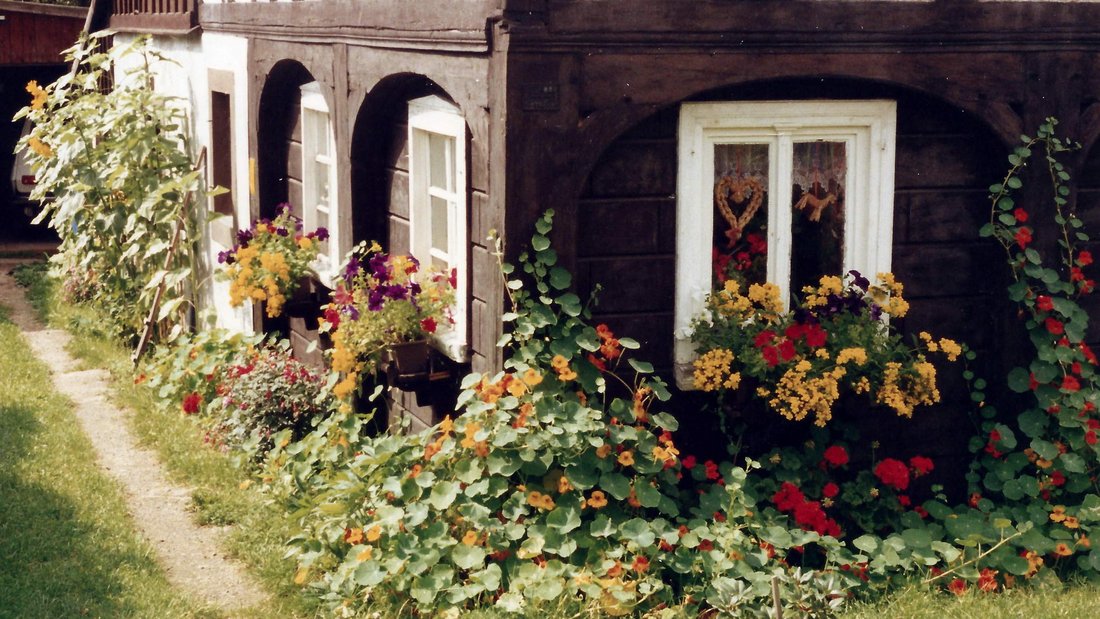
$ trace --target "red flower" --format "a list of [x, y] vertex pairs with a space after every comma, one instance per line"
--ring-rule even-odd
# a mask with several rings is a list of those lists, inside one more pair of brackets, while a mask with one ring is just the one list
[[1080, 266], [1087, 266], [1093, 263], [1093, 258], [1090, 251], [1084, 250], [1079, 252], [1077, 260], [1077, 264]]
[[763, 330], [754, 339], [754, 347], [760, 348], [771, 343], [775, 339], [776, 335], [772, 330]]
[[785, 337], [791, 340], [796, 340], [800, 338], [805, 334], [806, 326], [800, 323], [792, 323], [784, 332]]
[[1026, 249], [1027, 245], [1032, 242], [1033, 238], [1031, 229], [1027, 227], [1021, 227], [1014, 236], [1014, 239], [1020, 248], [1021, 249]]
[[1070, 279], [1073, 282], [1081, 282], [1085, 280], [1084, 272], [1078, 267], [1071, 267], [1070, 272], [1071, 270]]
[[969, 498], [968, 504], [971, 508], [978, 509], [978, 503], [982, 497], [980, 493], [975, 492], [971, 494]]
[[1068, 375], [1063, 377], [1062, 383], [1060, 389], [1066, 391], [1075, 392], [1080, 390], [1080, 384], [1077, 378], [1071, 375]]
[[705, 539], [700, 541], [697, 547], [699, 551], [708, 551], [713, 550], [713, 543], [709, 540]]
[[834, 468], [842, 466], [849, 462], [849, 456], [844, 447], [838, 445], [834, 445], [827, 448], [824, 452], [823, 456], [825, 461]]
[[770, 346], [766, 346], [761, 349], [761, 353], [766, 363], [769, 368], [775, 367], [779, 362], [779, 357], [778, 350], [774, 347]]
[[923, 519], [928, 518], [929, 514], [922, 506], [919, 505], [913, 508], [913, 510], [916, 513]]
[[901, 495], [897, 496], [899, 504], [903, 507], [909, 507], [911, 504], [911, 500], [909, 496], [905, 495]]
[[437, 324], [434, 318], [429, 316], [421, 320], [420, 323], [421, 328], [427, 333], [435, 333], [437, 326]]
[[647, 557], [638, 554], [635, 558], [632, 564], [632, 568], [635, 572], [640, 573], [645, 573], [649, 569], [650, 563]]
[[1092, 365], [1096, 365], [1100, 364], [1096, 355], [1089, 346], [1082, 342], [1079, 344], [1079, 348], [1082, 353], [1087, 361]]
[[696, 466], [697, 462], [695, 455], [688, 455], [681, 460], [681, 466], [685, 469], [690, 470]]
[[806, 501], [804, 495], [798, 487], [789, 482], [783, 482], [780, 488], [772, 497], [772, 501], [780, 511], [786, 513], [795, 509]]
[[996, 591], [998, 584], [996, 578], [997, 571], [993, 570], [990, 568], [983, 568], [980, 573], [977, 585], [978, 589], [983, 592], [992, 592]]
[[193, 392], [184, 397], [182, 404], [182, 409], [185, 414], [194, 414], [198, 412], [202, 402], [202, 395], [196, 392]]
[[1033, 391], [1037, 389], [1039, 385], [1034, 373], [1029, 373], [1029, 390]]
[[916, 477], [930, 473], [934, 468], [934, 464], [931, 459], [923, 456], [915, 456], [909, 459], [909, 465], [914, 471]]
[[792, 359], [797, 355], [793, 341], [789, 340], [785, 340], [780, 343], [778, 349], [780, 357], [785, 361], [788, 361]]
[[966, 594], [967, 590], [967, 585], [966, 581], [960, 578], [957, 578], [952, 580], [948, 586], [948, 590], [955, 595], [960, 597]]
[[719, 479], [720, 475], [719, 469], [717, 464], [711, 460], [709, 460], [704, 463], [705, 471], [705, 475], [708, 480], [715, 480]]
[[839, 492], [839, 488], [834, 482], [829, 482], [823, 487], [822, 492], [822, 496], [828, 498], [833, 498], [837, 496]]
[[1053, 301], [1051, 297], [1044, 295], [1039, 295], [1036, 300], [1036, 305], [1039, 310], [1045, 312], [1051, 312], [1054, 308]]
[[1053, 318], [1047, 318], [1045, 321], [1045, 326], [1048, 332], [1054, 335], [1060, 335], [1064, 333], [1064, 327], [1063, 323]]
[[1016, 208], [1013, 214], [1015, 218], [1018, 222], [1026, 222], [1029, 217], [1028, 213], [1022, 208]]
[[606, 364], [601, 360], [596, 357], [592, 354], [590, 352], [587, 356], [587, 360], [600, 371], [602, 372], [606, 371]]
[[1065, 475], [1060, 471], [1054, 471], [1051, 476], [1050, 484], [1056, 487], [1060, 487], [1064, 485], [1066, 481]]
[[827, 340], [827, 332], [818, 325], [814, 324], [807, 328], [804, 334], [806, 343], [813, 348], [824, 346]]
[[890, 458], [886, 458], [877, 465], [874, 470], [874, 474], [884, 484], [896, 490], [904, 490], [908, 487], [910, 478], [908, 467], [902, 462], [898, 460]]

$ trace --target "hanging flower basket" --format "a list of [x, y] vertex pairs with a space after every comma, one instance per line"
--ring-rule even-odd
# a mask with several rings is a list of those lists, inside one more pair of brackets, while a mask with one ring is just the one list
[[399, 380], [405, 380], [422, 377], [426, 378], [429, 374], [430, 366], [430, 347], [427, 338], [413, 341], [401, 343], [392, 345], [386, 353], [387, 360], [389, 364], [391, 373]]

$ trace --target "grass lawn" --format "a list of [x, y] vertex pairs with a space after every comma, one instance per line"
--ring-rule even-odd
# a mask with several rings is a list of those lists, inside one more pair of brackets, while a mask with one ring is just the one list
[[135, 435], [142, 444], [156, 452], [172, 482], [193, 487], [192, 502], [197, 523], [216, 525], [235, 525], [224, 550], [250, 568], [271, 595], [271, 600], [262, 611], [239, 611], [233, 617], [280, 618], [310, 617], [315, 615], [314, 606], [300, 594], [301, 587], [292, 583], [296, 565], [283, 558], [291, 524], [290, 516], [279, 506], [268, 500], [257, 485], [242, 489], [251, 478], [248, 472], [236, 466], [230, 457], [204, 444], [197, 424], [177, 411], [163, 412], [155, 406], [152, 391], [143, 385], [135, 385], [130, 352], [99, 330], [100, 321], [86, 308], [59, 303], [54, 296], [55, 287], [44, 276], [44, 269], [23, 270], [18, 278], [27, 288], [28, 298], [43, 320], [55, 327], [68, 329], [72, 335], [69, 351], [85, 368], [107, 368], [112, 378], [112, 394], [116, 402], [133, 412], [128, 421]]
[[46, 367], [34, 359], [16, 327], [4, 321], [0, 331], [0, 429], [0, 618], [117, 617], [215, 617], [172, 589], [151, 554], [151, 548], [141, 540], [126, 513], [120, 487], [97, 469], [91, 445], [80, 429], [67, 400], [53, 392]]

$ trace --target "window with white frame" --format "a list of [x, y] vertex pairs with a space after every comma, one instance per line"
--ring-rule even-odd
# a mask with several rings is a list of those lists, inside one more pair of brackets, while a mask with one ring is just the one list
[[454, 322], [450, 329], [440, 329], [435, 340], [442, 350], [455, 360], [464, 361], [466, 356], [467, 292], [467, 234], [466, 125], [459, 108], [435, 95], [409, 101], [408, 132], [410, 211], [410, 250], [423, 266], [447, 272], [455, 285], [456, 304], [452, 313]]
[[891, 269], [896, 102], [890, 101], [787, 101], [688, 103], [681, 106], [678, 141], [677, 246], [675, 326], [675, 371], [678, 384], [685, 389], [691, 385], [691, 364], [695, 357], [689, 334], [691, 320], [705, 309], [705, 295], [731, 278], [746, 285], [768, 281], [779, 286], [782, 299], [788, 300], [806, 285], [816, 285], [821, 275], [838, 275], [854, 269], [871, 277]]
[[315, 269], [323, 283], [330, 286], [334, 267], [341, 259], [335, 253], [338, 247], [338, 221], [334, 215], [337, 203], [336, 151], [330, 111], [317, 82], [311, 82], [301, 86], [301, 137], [302, 143], [303, 225], [307, 231], [323, 227], [329, 231], [329, 239], [320, 244], [320, 254]]

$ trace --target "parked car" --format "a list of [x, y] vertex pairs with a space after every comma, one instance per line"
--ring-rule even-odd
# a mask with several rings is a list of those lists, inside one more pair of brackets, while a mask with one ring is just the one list
[[[13, 199], [11, 206], [21, 214], [20, 223], [28, 225], [38, 213], [39, 205], [37, 201], [30, 198], [30, 194], [36, 183], [35, 173], [24, 151], [20, 150], [15, 155], [11, 173], [11, 183]], [[21, 130], [20, 139], [28, 135], [33, 127], [30, 119], [25, 119]]]

